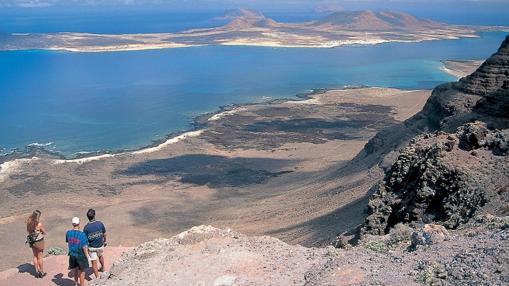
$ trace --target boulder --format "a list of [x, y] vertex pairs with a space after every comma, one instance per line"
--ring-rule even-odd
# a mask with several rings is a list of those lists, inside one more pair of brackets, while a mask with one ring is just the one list
[[419, 246], [425, 246], [430, 245], [437, 244], [449, 239], [449, 233], [446, 228], [440, 225], [432, 224], [426, 224], [422, 229], [413, 233], [411, 239], [411, 249], [415, 249]]

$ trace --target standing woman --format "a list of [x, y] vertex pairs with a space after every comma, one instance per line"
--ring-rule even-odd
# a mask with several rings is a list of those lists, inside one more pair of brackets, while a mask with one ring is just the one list
[[44, 236], [46, 232], [43, 225], [40, 221], [41, 212], [38, 210], [36, 210], [28, 217], [26, 225], [27, 225], [27, 231], [28, 233], [27, 240], [33, 252], [33, 260], [35, 271], [35, 276], [38, 278], [43, 278], [46, 274], [43, 269], [43, 253], [45, 244], [44, 243]]

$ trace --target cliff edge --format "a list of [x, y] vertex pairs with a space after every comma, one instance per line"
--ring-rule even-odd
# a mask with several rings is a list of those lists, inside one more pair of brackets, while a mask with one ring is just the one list
[[[455, 228], [464, 223], [478, 213], [488, 213], [493, 215], [504, 216], [509, 214], [509, 65], [509, 35], [502, 44], [499, 50], [481, 65], [477, 71], [455, 83], [444, 84], [436, 88], [422, 111], [404, 124], [407, 131], [411, 133], [426, 132], [411, 139], [408, 145], [398, 153], [393, 164], [388, 166], [384, 181], [374, 188], [374, 194], [369, 203], [368, 217], [363, 228], [363, 233], [378, 234], [387, 234], [391, 228], [399, 223], [439, 223], [449, 228]], [[386, 131], [376, 136], [382, 143], [376, 146], [376, 140], [367, 144], [373, 152], [387, 150], [389, 144], [384, 144], [382, 139], [392, 138]], [[404, 145], [406, 140], [401, 140], [393, 145]]]

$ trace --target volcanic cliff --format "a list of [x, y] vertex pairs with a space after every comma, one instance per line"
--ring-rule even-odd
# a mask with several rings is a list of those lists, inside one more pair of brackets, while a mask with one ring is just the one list
[[[422, 111], [405, 123], [405, 129], [411, 133], [417, 133], [423, 130], [428, 132], [410, 140], [410, 144], [398, 154], [395, 162], [388, 169], [384, 181], [375, 188], [375, 193], [369, 204], [369, 215], [363, 230], [368, 233], [381, 234], [389, 232], [390, 228], [398, 223], [421, 222], [438, 222], [450, 228], [454, 228], [467, 221], [478, 212], [489, 212], [495, 215], [509, 215], [509, 154], [508, 150], [509, 132], [509, 37], [507, 37], [498, 51], [487, 60], [477, 71], [455, 83], [444, 84], [436, 88]], [[385, 131], [379, 135], [367, 145], [367, 153], [385, 152], [395, 144], [403, 145], [407, 142], [401, 139], [385, 144], [394, 136]]]

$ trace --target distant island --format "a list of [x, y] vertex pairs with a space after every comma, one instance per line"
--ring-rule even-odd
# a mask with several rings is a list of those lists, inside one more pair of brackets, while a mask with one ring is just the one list
[[486, 31], [509, 31], [509, 27], [479, 26], [463, 26], [446, 24], [424, 19], [420, 19], [408, 14], [396, 12], [350, 11], [342, 11], [333, 13], [319, 20], [300, 23], [281, 23], [269, 18], [258, 12], [246, 9], [228, 10], [220, 19], [231, 20], [226, 25], [213, 28], [195, 29], [174, 33], [124, 34], [102, 34], [66, 32], [58, 33], [33, 33], [0, 35], [0, 50], [57, 50], [77, 52], [105, 52], [175, 48], [212, 45], [233, 45], [302, 48], [330, 48], [357, 45], [372, 45], [390, 42], [418, 42], [422, 41], [478, 37], [476, 33]]

